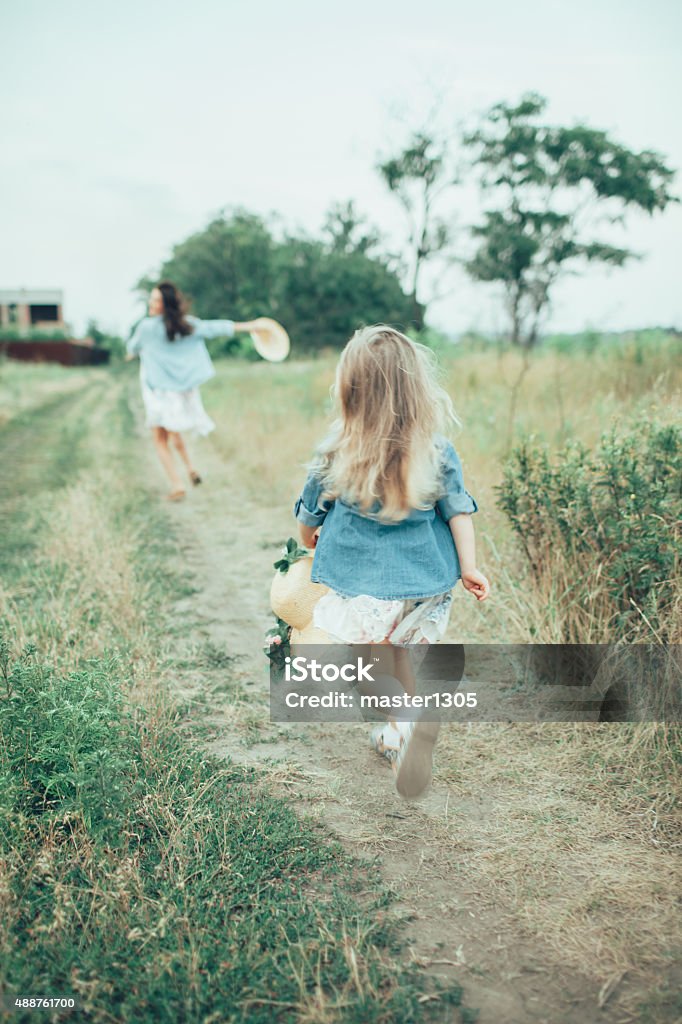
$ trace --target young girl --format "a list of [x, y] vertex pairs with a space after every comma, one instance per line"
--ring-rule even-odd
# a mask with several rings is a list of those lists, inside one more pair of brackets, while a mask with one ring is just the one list
[[163, 281], [151, 290], [148, 306], [149, 315], [139, 323], [127, 344], [127, 359], [139, 355], [141, 362], [140, 380], [147, 425], [151, 429], [158, 456], [171, 484], [171, 490], [167, 497], [172, 501], [181, 500], [186, 495], [172, 456], [173, 447], [185, 466], [191, 483], [197, 486], [202, 480], [191, 463], [182, 435], [183, 431], [194, 430], [200, 435], [206, 435], [215, 427], [204, 408], [198, 387], [212, 377], [215, 372], [205, 343], [206, 339], [223, 336], [231, 337], [237, 332], [247, 332], [257, 328], [261, 320], [238, 323], [230, 320], [202, 320], [186, 314], [186, 303], [180, 291], [171, 282]]
[[[474, 528], [470, 517], [479, 507], [464, 486], [460, 461], [454, 448], [441, 433], [450, 420], [456, 420], [448, 394], [438, 385], [430, 351], [390, 327], [379, 325], [357, 331], [340, 356], [334, 390], [338, 416], [327, 439], [320, 446], [295, 509], [302, 544], [316, 549], [310, 578], [331, 588], [315, 607], [313, 622], [339, 644], [393, 644], [393, 674], [413, 693], [408, 651], [402, 645], [437, 643], [445, 633], [451, 608], [453, 588], [458, 580], [479, 602], [488, 598], [489, 582], [476, 567]], [[432, 755], [439, 723], [422, 720], [417, 722], [390, 722], [373, 733], [374, 748], [393, 759], [398, 792], [411, 799], [419, 795], [430, 784]]]

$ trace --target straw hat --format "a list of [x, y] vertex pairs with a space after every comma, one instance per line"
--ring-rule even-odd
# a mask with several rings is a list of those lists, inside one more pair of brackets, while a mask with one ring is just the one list
[[270, 599], [273, 612], [282, 620], [297, 630], [302, 630], [311, 622], [314, 606], [321, 597], [328, 592], [328, 587], [310, 581], [313, 556], [309, 555], [291, 564], [286, 573], [276, 572], [271, 588]]
[[304, 629], [292, 629], [290, 640], [290, 645], [292, 649], [292, 653], [295, 654], [295, 648], [299, 645], [307, 645], [311, 644], [316, 645], [331, 644], [332, 640], [324, 630], [314, 626], [311, 620]]
[[272, 362], [279, 362], [285, 360], [290, 350], [290, 339], [284, 327], [275, 320], [270, 318], [262, 317], [255, 321], [256, 325], [250, 334], [257, 352], [263, 358]]

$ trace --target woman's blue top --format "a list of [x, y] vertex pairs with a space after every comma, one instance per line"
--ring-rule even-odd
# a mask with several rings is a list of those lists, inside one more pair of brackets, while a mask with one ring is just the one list
[[178, 336], [172, 341], [168, 340], [162, 315], [144, 318], [137, 326], [127, 345], [128, 354], [139, 354], [142, 366], [142, 373], [147, 386], [154, 390], [187, 391], [202, 384], [216, 374], [205, 343], [205, 339], [217, 337], [232, 337], [235, 333], [233, 320], [202, 320], [189, 315], [185, 318], [193, 327], [193, 332], [186, 336]]
[[338, 499], [331, 501], [323, 498], [324, 484], [314, 470], [309, 473], [301, 495], [293, 507], [296, 518], [309, 527], [323, 526], [316, 545], [311, 575], [313, 581], [325, 584], [341, 595], [349, 597], [364, 595], [390, 600], [422, 599], [451, 591], [461, 576], [459, 561], [448, 522], [456, 514], [477, 512], [477, 502], [465, 488], [460, 460], [452, 444], [440, 435], [435, 439], [442, 452], [441, 496], [430, 508], [412, 510], [406, 518], [396, 523], [386, 523], [376, 519], [376, 510], [370, 513], [361, 512], [357, 506]]

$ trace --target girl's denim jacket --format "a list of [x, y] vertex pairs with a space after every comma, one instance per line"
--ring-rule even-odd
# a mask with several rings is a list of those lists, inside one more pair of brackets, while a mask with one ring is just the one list
[[323, 498], [323, 483], [313, 470], [309, 473], [302, 492], [294, 507], [295, 518], [310, 527], [323, 526], [316, 546], [311, 576], [312, 581], [322, 583], [345, 597], [365, 595], [388, 600], [418, 600], [451, 591], [461, 576], [460, 565], [448, 522], [456, 514], [477, 512], [477, 502], [465, 488], [460, 460], [452, 444], [439, 435], [436, 441], [442, 451], [441, 497], [429, 508], [412, 510], [406, 518], [396, 523], [386, 523], [337, 498], [334, 502]]

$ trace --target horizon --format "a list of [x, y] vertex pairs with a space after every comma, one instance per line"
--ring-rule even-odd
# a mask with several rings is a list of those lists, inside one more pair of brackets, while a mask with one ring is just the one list
[[[0, 73], [9, 103], [1, 114], [5, 151], [0, 168], [0, 186], [7, 197], [0, 255], [0, 288], [60, 288], [65, 294], [65, 318], [79, 335], [92, 317], [104, 331], [125, 335], [142, 308], [133, 286], [142, 275], [156, 273], [174, 245], [201, 229], [224, 208], [242, 207], [261, 216], [274, 215], [287, 230], [318, 235], [329, 205], [352, 199], [395, 250], [403, 233], [402, 213], [373, 170], [378, 157], [398, 148], [406, 133], [396, 125], [420, 123], [438, 91], [446, 96], [441, 123], [452, 125], [501, 100], [513, 101], [532, 89], [548, 97], [547, 120], [557, 124], [584, 121], [636, 150], [654, 149], [678, 172], [672, 189], [679, 194], [682, 145], [675, 86], [682, 77], [675, 45], [682, 9], [670, 0], [580, 3], [525, 1], [512, 12], [499, 0], [483, 12], [470, 11], [462, 2], [427, 0], [417, 15], [407, 2], [333, 5], [322, 16], [310, 0], [299, 0], [285, 11], [266, 1], [247, 8], [200, 0], [190, 15], [177, 2], [164, 5], [162, 18], [152, 3], [141, 7], [123, 0], [113, 16], [76, 0], [45, 9], [34, 0], [13, 3], [0, 16], [8, 53]], [[563, 280], [555, 291], [549, 333], [635, 330], [653, 324], [682, 325], [677, 266], [682, 210], [677, 203], [662, 214], [627, 213], [625, 228], [610, 227], [604, 239], [644, 254], [621, 269], [591, 268]], [[498, 291], [452, 272], [448, 297], [429, 306], [427, 322], [446, 333], [502, 333], [504, 311]], [[477, 190], [469, 184], [457, 193], [451, 206], [461, 219], [481, 206]], [[216, 310], [215, 315], [239, 315], [239, 310]]]

